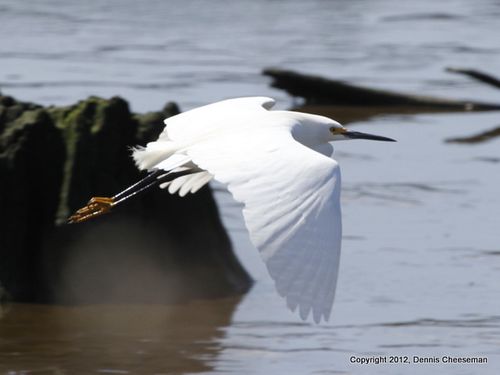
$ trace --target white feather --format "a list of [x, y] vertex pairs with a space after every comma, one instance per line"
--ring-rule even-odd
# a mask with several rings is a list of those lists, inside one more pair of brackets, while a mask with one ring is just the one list
[[165, 120], [166, 127], [157, 141], [148, 144], [146, 148], [134, 151], [134, 158], [140, 168], [157, 168], [169, 171], [179, 167], [191, 168], [191, 162], [202, 172], [180, 177], [160, 186], [173, 194], [178, 192], [181, 196], [198, 190], [213, 178], [227, 185], [236, 200], [244, 203], [243, 214], [252, 242], [262, 255], [279, 294], [286, 298], [287, 306], [294, 311], [298, 307], [300, 315], [304, 320], [311, 312], [316, 323], [329, 318], [334, 297], [338, 271], [341, 244], [340, 173], [337, 163], [324, 155], [331, 155], [332, 147], [327, 143], [331, 126], [342, 127], [338, 123], [325, 117], [282, 111], [267, 111], [274, 103], [273, 98], [253, 97], [227, 100], [183, 113]]
[[[179, 195], [182, 197], [189, 193], [193, 192], [193, 188], [198, 188], [194, 191], [196, 191], [208, 182], [213, 177], [208, 173], [204, 171], [185, 176], [189, 177], [183, 184], [180, 188], [179, 191]], [[206, 181], [200, 187], [199, 185], [201, 181]]]
[[205, 171], [201, 171], [188, 175], [179, 177], [171, 181], [160, 184], [160, 188], [164, 189], [168, 188], [168, 192], [171, 194], [179, 193], [179, 196], [183, 197], [189, 193], [193, 193], [197, 192], [200, 188], [207, 184], [213, 177], [212, 175]]
[[[341, 231], [341, 221], [339, 201], [340, 183], [340, 173], [336, 162], [296, 142], [286, 126], [270, 129], [238, 132], [196, 143], [185, 150], [197, 165], [213, 174], [215, 179], [226, 184], [236, 200], [245, 203], [243, 213], [252, 241], [263, 257], [271, 276], [275, 281], [278, 292], [287, 299], [288, 306], [293, 309], [299, 305], [301, 318], [306, 319], [311, 310], [316, 322], [329, 319], [337, 277], [340, 251]], [[220, 147], [221, 143], [227, 145], [237, 144], [237, 147]]]
[[148, 170], [154, 168], [157, 164], [175, 154], [178, 149], [177, 145], [173, 142], [167, 141], [155, 141], [147, 144], [146, 147], [138, 147], [133, 149], [133, 153], [132, 155], [137, 167], [141, 170]]
[[213, 178], [213, 177], [214, 176], [207, 172], [206, 173], [202, 175], [201, 174], [199, 178], [192, 182], [190, 193], [195, 193], [200, 190], [203, 186], [210, 182]]
[[255, 111], [259, 110], [264, 113], [274, 105], [274, 99], [266, 97], [247, 97], [226, 100], [193, 109], [168, 118], [165, 121], [166, 127], [159, 137], [158, 141], [163, 141], [169, 139], [174, 139], [178, 142], [191, 142], [196, 139], [226, 128], [230, 128], [245, 119], [245, 114], [255, 115]]

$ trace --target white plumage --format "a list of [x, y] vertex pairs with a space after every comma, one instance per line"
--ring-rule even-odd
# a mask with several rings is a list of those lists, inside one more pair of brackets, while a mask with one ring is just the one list
[[[290, 309], [298, 309], [302, 319], [306, 319], [311, 311], [315, 322], [329, 319], [333, 302], [338, 272], [341, 242], [340, 173], [337, 163], [329, 157], [333, 150], [328, 141], [360, 137], [361, 133], [349, 132], [338, 123], [326, 117], [289, 111], [268, 111], [274, 103], [274, 99], [263, 97], [250, 97], [226, 100], [180, 114], [165, 120], [166, 127], [157, 140], [135, 150], [133, 156], [139, 169], [174, 171], [191, 170], [194, 174], [184, 175], [161, 185], [173, 194], [178, 193], [182, 196], [198, 190], [213, 178], [225, 184], [236, 200], [244, 204], [243, 214], [252, 242], [260, 252], [275, 283], [278, 293], [285, 298]], [[388, 140], [381, 137], [365, 135], [369, 139]]]

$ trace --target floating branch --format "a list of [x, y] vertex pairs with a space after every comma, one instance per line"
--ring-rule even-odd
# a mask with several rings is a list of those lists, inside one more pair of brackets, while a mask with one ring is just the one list
[[446, 140], [447, 143], [479, 143], [487, 141], [499, 136], [500, 136], [500, 126], [496, 127], [496, 128], [476, 134], [469, 136], [463, 137], [459, 137], [451, 138]]
[[465, 75], [474, 79], [492, 86], [500, 89], [500, 79], [497, 78], [489, 74], [476, 70], [459, 68], [447, 67], [446, 70], [448, 72], [456, 73]]
[[405, 111], [421, 112], [434, 111], [473, 111], [500, 110], [500, 104], [437, 98], [435, 97], [400, 93], [352, 85], [339, 80], [329, 79], [320, 76], [304, 74], [288, 70], [273, 68], [264, 69], [263, 74], [273, 78], [272, 86], [286, 91], [292, 96], [304, 98], [307, 105], [361, 106], [366, 107], [404, 107]]

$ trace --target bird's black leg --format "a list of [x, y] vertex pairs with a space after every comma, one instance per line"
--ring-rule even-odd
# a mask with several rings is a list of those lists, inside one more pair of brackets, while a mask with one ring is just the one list
[[159, 170], [155, 170], [149, 174], [144, 178], [132, 185], [128, 187], [124, 190], [116, 194], [112, 197], [115, 201], [117, 201], [133, 193], [138, 190], [139, 190], [153, 182], [161, 175], [166, 173], [165, 171]]
[[114, 206], [150, 188], [173, 180], [179, 177], [190, 174], [195, 172], [192, 170], [188, 170], [177, 172], [168, 172], [162, 170], [153, 172], [145, 178], [121, 192], [113, 196]]
[[133, 197], [146, 190], [152, 187], [175, 179], [184, 175], [190, 174], [196, 172], [192, 170], [188, 170], [177, 172], [167, 172], [162, 170], [158, 170], [151, 173], [141, 180], [122, 191], [112, 197], [95, 197], [91, 198], [87, 205], [79, 210], [68, 219], [68, 223], [77, 223], [85, 221], [108, 212], [112, 208], [128, 199]]

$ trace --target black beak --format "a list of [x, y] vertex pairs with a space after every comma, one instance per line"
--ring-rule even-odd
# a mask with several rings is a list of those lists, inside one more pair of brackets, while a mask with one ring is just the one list
[[386, 137], [375, 135], [354, 131], [347, 131], [343, 133], [344, 136], [351, 139], [363, 139], [381, 141], [396, 142], [396, 140]]

